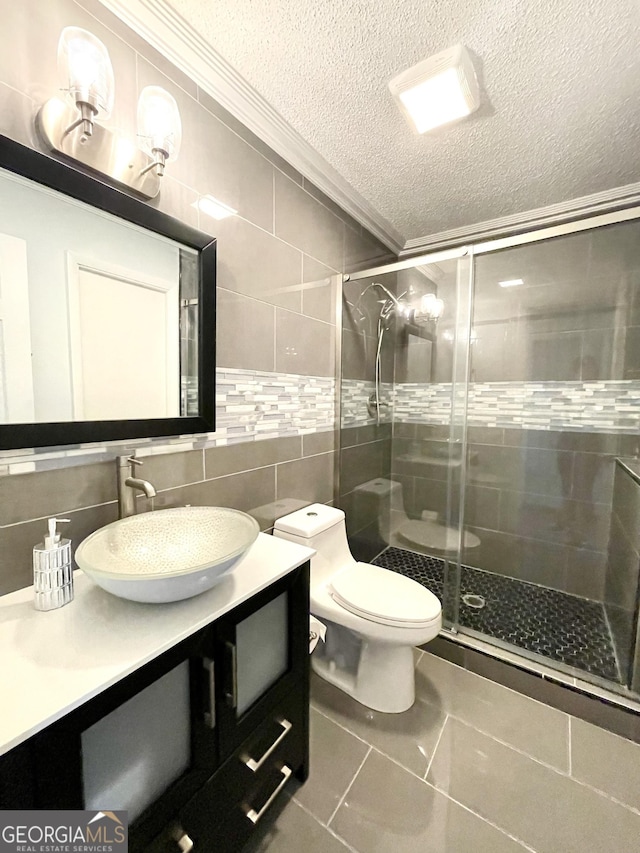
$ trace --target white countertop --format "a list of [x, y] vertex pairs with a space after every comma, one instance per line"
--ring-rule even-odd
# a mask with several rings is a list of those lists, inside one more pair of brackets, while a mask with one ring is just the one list
[[36, 611], [33, 606], [33, 591], [31, 587], [0, 597], [0, 680], [3, 696], [0, 706], [0, 756], [4, 753], [246, 600], [310, 559], [314, 553], [311, 549], [261, 533], [244, 558], [212, 589], [188, 600], [165, 604], [140, 604], [118, 598], [99, 588], [81, 570], [74, 573], [75, 600], [63, 608], [47, 612]]

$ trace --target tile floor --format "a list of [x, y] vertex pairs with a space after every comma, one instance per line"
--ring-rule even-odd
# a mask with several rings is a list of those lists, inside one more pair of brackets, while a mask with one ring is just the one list
[[311, 773], [307, 784], [294, 790], [251, 847], [252, 853], [515, 853], [526, 850], [542, 853], [637, 853], [640, 849], [640, 746], [513, 691], [430, 654], [416, 651], [416, 704], [402, 715], [385, 715], [368, 710], [316, 676], [312, 677], [311, 730]]

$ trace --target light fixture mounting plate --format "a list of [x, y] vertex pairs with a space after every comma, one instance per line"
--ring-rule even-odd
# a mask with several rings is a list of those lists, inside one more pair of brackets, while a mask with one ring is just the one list
[[93, 170], [106, 176], [114, 182], [134, 191], [141, 196], [148, 199], [156, 197], [160, 189], [160, 179], [153, 169], [145, 171], [155, 162], [132, 141], [94, 123], [92, 136], [84, 136], [80, 127], [67, 132], [68, 128], [77, 121], [78, 111], [72, 105], [53, 97], [44, 104], [38, 114], [37, 121], [38, 131], [50, 149], [61, 154], [66, 158], [79, 162]]

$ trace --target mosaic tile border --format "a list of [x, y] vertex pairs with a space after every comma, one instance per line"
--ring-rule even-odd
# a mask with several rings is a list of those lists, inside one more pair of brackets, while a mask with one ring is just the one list
[[[472, 426], [637, 434], [640, 429], [640, 380], [621, 380], [616, 381], [560, 382], [502, 382], [474, 383], [470, 385], [467, 404], [467, 423]], [[394, 421], [404, 423], [450, 424], [452, 410], [452, 385], [448, 383], [426, 385], [422, 383], [404, 383], [395, 386], [393, 397]], [[464, 403], [463, 391], [460, 392], [460, 406]]]
[[[362, 426], [377, 423], [376, 417], [369, 414], [368, 403], [375, 391], [375, 385], [373, 381], [363, 380], [343, 379], [341, 385], [341, 423], [342, 427]], [[392, 383], [382, 383], [380, 387], [380, 422], [392, 422], [394, 398]]]
[[136, 449], [138, 456], [171, 453], [220, 446], [241, 442], [300, 435], [335, 429], [335, 378], [328, 377], [223, 368], [216, 371], [216, 433], [180, 436], [173, 438], [154, 438], [5, 451], [0, 451], [0, 476], [46, 470], [107, 461]]

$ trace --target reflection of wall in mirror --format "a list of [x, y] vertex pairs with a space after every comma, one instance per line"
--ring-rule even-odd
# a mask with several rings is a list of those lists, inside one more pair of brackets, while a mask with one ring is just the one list
[[[131, 278], [156, 279], [178, 281], [178, 249], [175, 244], [122, 222], [97, 210], [93, 210], [26, 181], [0, 173], [0, 234], [9, 234], [27, 241], [29, 284], [29, 305], [32, 351], [35, 422], [74, 420], [69, 329], [69, 308], [67, 270], [67, 253], [74, 253], [98, 267], [102, 264], [114, 265], [127, 271]], [[121, 313], [119, 325], [114, 331], [114, 340], [125, 350], [129, 341], [138, 334], [139, 320], [124, 309]], [[143, 418], [163, 415], [148, 412], [143, 405], [135, 417]], [[150, 356], [146, 361], [149, 377], [158, 369]], [[117, 386], [105, 387], [106, 396], [115, 401]], [[179, 395], [176, 389], [174, 410], [165, 414], [178, 414]], [[111, 418], [134, 417], [114, 411]], [[176, 318], [176, 342], [178, 337]]]

